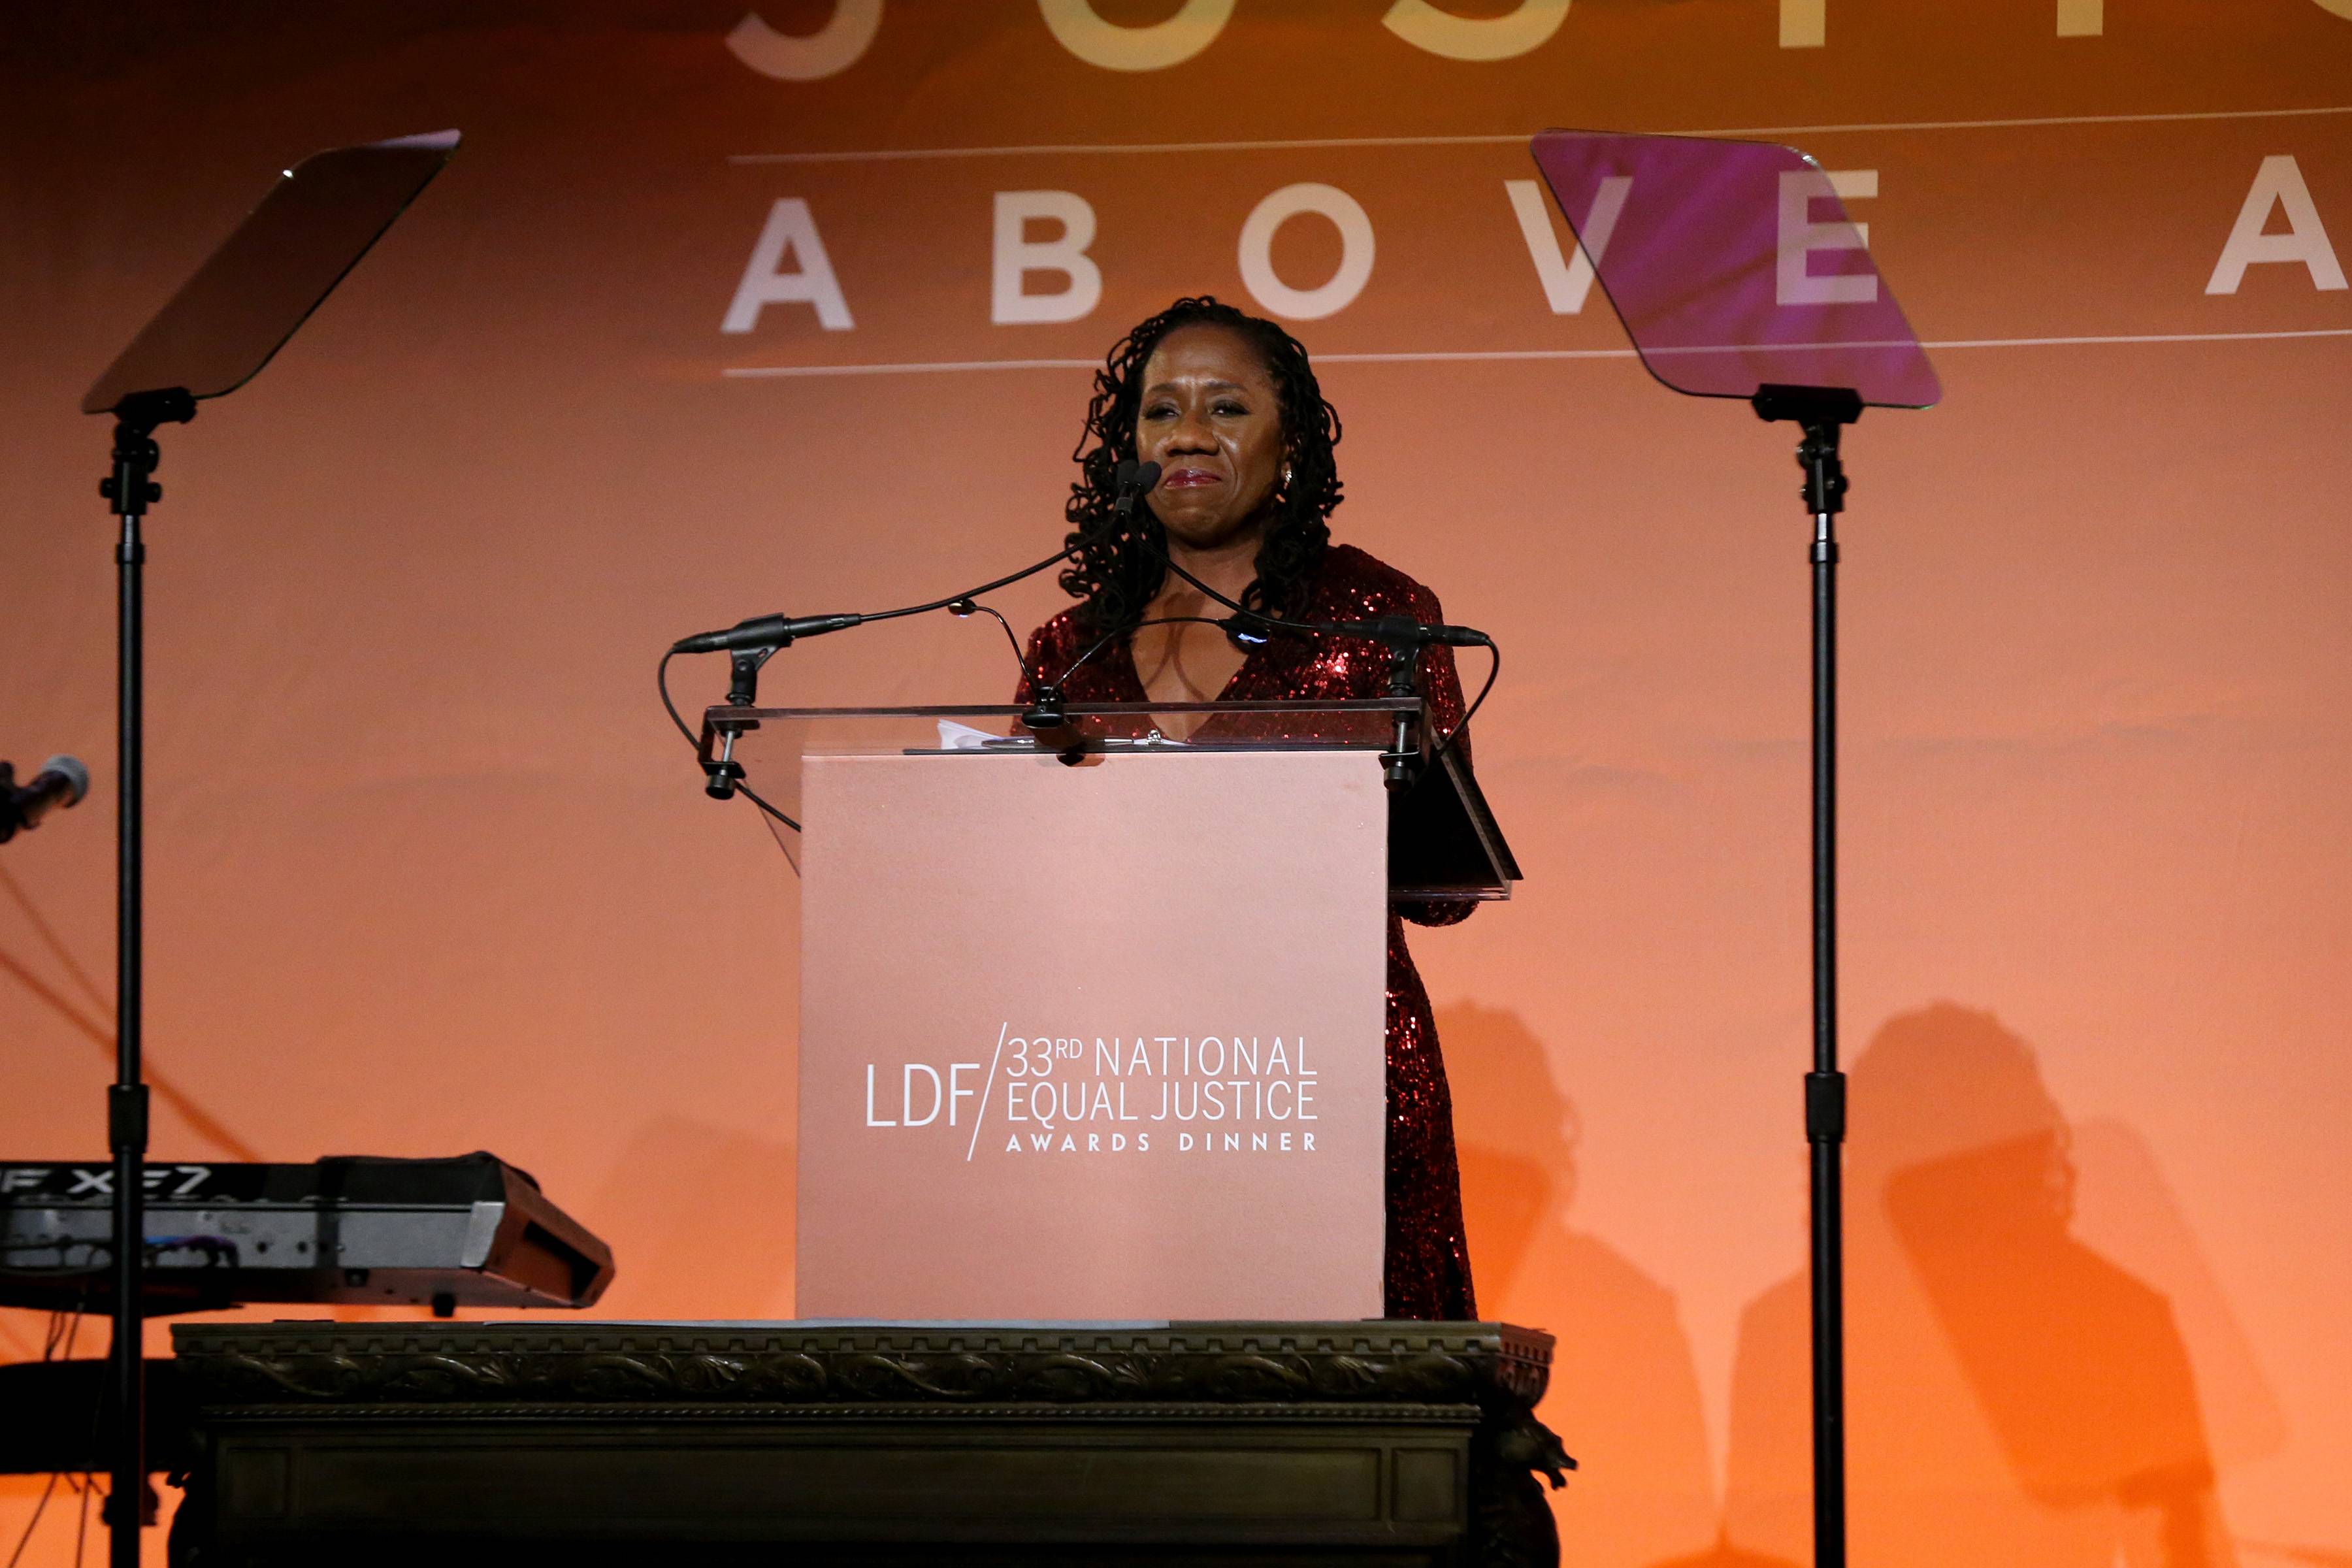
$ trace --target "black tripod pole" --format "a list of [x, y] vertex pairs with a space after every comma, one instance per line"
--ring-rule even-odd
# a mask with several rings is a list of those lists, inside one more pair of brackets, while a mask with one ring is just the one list
[[1859, 418], [1863, 405], [1853, 391], [1766, 384], [1751, 400], [1760, 418], [1797, 422], [1803, 432], [1797, 458], [1806, 476], [1801, 493], [1815, 527], [1809, 552], [1812, 589], [1811, 896], [1813, 1060], [1805, 1080], [1805, 1121], [1811, 1158], [1811, 1283], [1815, 1568], [1843, 1568], [1847, 1560], [1845, 1479], [1842, 1212], [1842, 1158], [1846, 1120], [1846, 1081], [1839, 1067], [1836, 957], [1836, 570], [1838, 552], [1833, 525], [1847, 489], [1839, 455], [1841, 429]]
[[148, 1137], [148, 1091], [142, 1076], [143, 933], [143, 543], [139, 528], [147, 506], [163, 493], [149, 479], [160, 458], [153, 427], [194, 417], [194, 402], [184, 389], [129, 396], [117, 406], [111, 473], [99, 487], [121, 523], [116, 552], [119, 582], [118, 966], [116, 1078], [108, 1097], [108, 1128], [112, 1163], [113, 1248], [111, 1378], [111, 1479], [107, 1508], [112, 1568], [138, 1568], [145, 1518], [146, 1479], [143, 1444], [143, 1170]]

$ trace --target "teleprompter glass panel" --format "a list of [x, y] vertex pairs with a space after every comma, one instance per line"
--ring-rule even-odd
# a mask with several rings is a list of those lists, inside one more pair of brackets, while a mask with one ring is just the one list
[[80, 405], [86, 414], [106, 414], [134, 395], [182, 387], [199, 400], [235, 391], [258, 372], [446, 163], [459, 143], [459, 132], [449, 131], [321, 152], [286, 171], [274, 187], [94, 384]]
[[[1798, 149], [1769, 142], [1556, 130], [1534, 137], [1530, 152], [1579, 241], [1580, 263], [1591, 267], [1650, 373], [1675, 390], [1699, 395], [1748, 398], [1765, 384], [1853, 389], [1866, 405], [1927, 407], [1942, 395], [1937, 375], [1866, 247], [1866, 230], [1850, 220], [1832, 176]], [[1850, 184], [1846, 195], [1873, 194]]]

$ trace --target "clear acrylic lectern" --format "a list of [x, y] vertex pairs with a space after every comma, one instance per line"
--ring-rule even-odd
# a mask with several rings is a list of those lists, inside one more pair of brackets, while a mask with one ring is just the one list
[[[801, 865], [800, 796], [804, 762], [812, 755], [944, 752], [997, 757], [1040, 753], [1080, 760], [1108, 755], [1298, 750], [1387, 751], [1399, 712], [1422, 717], [1419, 698], [1385, 698], [1326, 703], [1294, 701], [1077, 704], [1068, 707], [1069, 731], [1044, 742], [1023, 728], [1019, 705], [807, 709], [710, 707], [705, 713], [699, 753], [707, 765], [735, 738], [730, 755], [748, 768], [751, 783], [789, 821], [768, 821], [795, 869]], [[1454, 748], [1424, 746], [1423, 765], [1413, 785], [1390, 793], [1388, 871], [1392, 900], [1437, 901], [1507, 900], [1521, 871], [1475, 780]]]

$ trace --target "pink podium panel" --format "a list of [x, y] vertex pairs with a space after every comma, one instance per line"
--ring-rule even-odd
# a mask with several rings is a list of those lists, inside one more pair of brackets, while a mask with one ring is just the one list
[[1359, 750], [1101, 755], [1077, 767], [1041, 754], [809, 755], [804, 761], [797, 1313], [809, 1318], [1085, 1320], [1378, 1318], [1382, 1309], [1386, 816], [1379, 757]]

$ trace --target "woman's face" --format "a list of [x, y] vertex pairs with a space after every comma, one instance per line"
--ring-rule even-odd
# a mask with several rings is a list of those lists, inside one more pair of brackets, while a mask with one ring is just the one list
[[1139, 460], [1159, 462], [1163, 473], [1147, 501], [1173, 541], [1200, 551], [1235, 542], [1259, 533], [1286, 456], [1279, 400], [1270, 374], [1251, 345], [1236, 332], [1215, 325], [1193, 325], [1167, 333], [1146, 362], [1136, 433]]

